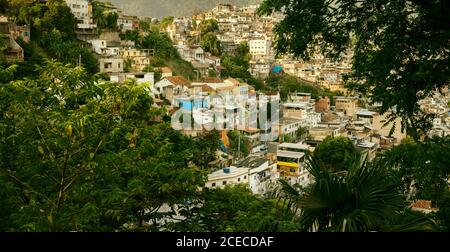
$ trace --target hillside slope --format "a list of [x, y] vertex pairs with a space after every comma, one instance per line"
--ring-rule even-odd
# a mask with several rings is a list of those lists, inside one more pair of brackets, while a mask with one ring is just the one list
[[197, 12], [211, 9], [219, 3], [227, 3], [239, 6], [243, 6], [251, 4], [259, 3], [263, 0], [135, 0], [131, 1], [127, 0], [107, 0], [110, 2], [124, 9], [128, 14], [143, 17], [147, 16], [160, 18], [164, 16], [189, 16]]

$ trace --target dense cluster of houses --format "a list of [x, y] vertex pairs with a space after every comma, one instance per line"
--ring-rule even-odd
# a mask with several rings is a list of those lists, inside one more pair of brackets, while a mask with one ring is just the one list
[[[275, 24], [283, 18], [282, 14], [276, 13], [269, 16], [260, 16], [256, 14], [260, 5], [253, 5], [242, 7], [238, 7], [228, 4], [220, 4], [211, 10], [191, 17], [185, 17], [175, 18], [172, 24], [168, 25], [165, 31], [173, 41], [181, 53], [182, 56], [204, 72], [206, 67], [212, 62], [204, 62], [205, 56], [201, 57], [192, 57], [201, 51], [192, 41], [199, 41], [194, 39], [200, 35], [196, 28], [204, 20], [214, 19], [218, 22], [219, 28], [217, 36], [220, 41], [224, 53], [226, 54], [234, 52], [240, 43], [245, 42], [248, 44], [250, 53], [252, 57], [250, 63], [250, 71], [255, 77], [266, 78], [274, 67], [280, 67], [284, 72], [302, 79], [309, 82], [318, 84], [333, 91], [346, 91], [342, 84], [342, 77], [351, 70], [350, 60], [352, 56], [350, 51], [344, 54], [341, 61], [337, 62], [332, 61], [319, 54], [314, 55], [312, 59], [306, 62], [295, 58], [289, 55], [276, 59], [273, 44], [274, 35], [272, 30]], [[193, 21], [197, 25], [192, 25]]]
[[[240, 183], [247, 184], [254, 193], [263, 195], [269, 192], [277, 179], [285, 178], [292, 184], [307, 185], [312, 180], [305, 167], [305, 156], [327, 137], [343, 136], [349, 138], [360, 151], [373, 158], [377, 152], [390, 148], [407, 136], [401, 130], [399, 119], [385, 125], [386, 116], [379, 114], [377, 105], [360, 105], [361, 98], [346, 96], [328, 97], [312, 98], [310, 93], [290, 93], [283, 103], [278, 92], [259, 92], [246, 83], [232, 78], [205, 77], [190, 80], [174, 75], [168, 66], [155, 69], [162, 73], [162, 79], [156, 82], [154, 73], [146, 70], [155, 51], [147, 49], [137, 49], [133, 41], [123, 41], [117, 32], [108, 30], [98, 34], [92, 15], [92, 5], [86, 0], [65, 0], [79, 21], [77, 32], [81, 39], [90, 44], [99, 61], [100, 71], [109, 75], [112, 82], [120, 83], [132, 78], [138, 83], [149, 83], [149, 96], [154, 98], [154, 106], [164, 106], [172, 116], [188, 114], [188, 118], [173, 122], [183, 133], [194, 137], [214, 128], [220, 131], [222, 147], [217, 153], [217, 160], [211, 163], [211, 169], [206, 186], [211, 188]], [[219, 24], [219, 38], [226, 52], [234, 51], [240, 42], [247, 41], [252, 55], [251, 72], [257, 76], [267, 76], [276, 63], [287, 73], [334, 90], [341, 90], [342, 75], [350, 70], [350, 53], [340, 62], [332, 62], [317, 54], [310, 62], [303, 62], [287, 57], [275, 60], [272, 43], [272, 27], [281, 17], [277, 14], [267, 17], [257, 17], [257, 5], [238, 8], [231, 5], [221, 4], [212, 10], [189, 18], [176, 18], [166, 29], [182, 58], [192, 63], [204, 77], [209, 69], [220, 70], [221, 59], [205, 52], [199, 45], [191, 45], [187, 38], [195, 33], [188, 22], [194, 20], [197, 24], [206, 19], [217, 19]], [[436, 115], [430, 135], [450, 136], [450, 93], [446, 89], [443, 94], [437, 93], [419, 103], [425, 111]], [[29, 27], [16, 25], [5, 17], [0, 17], [0, 32], [8, 34], [8, 42], [5, 52], [6, 59], [23, 61], [24, 51], [17, 42], [20, 36], [26, 44], [31, 40]], [[229, 152], [230, 142], [226, 133], [231, 130], [236, 130], [247, 140], [251, 154], [246, 157], [232, 157]], [[104, 4], [105, 11], [118, 13], [118, 26], [121, 32], [137, 28], [140, 20], [126, 15], [111, 4]], [[183, 123], [193, 120], [186, 128]]]

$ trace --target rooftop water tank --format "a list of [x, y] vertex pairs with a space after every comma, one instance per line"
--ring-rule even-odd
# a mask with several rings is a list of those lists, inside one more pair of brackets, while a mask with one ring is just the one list
[[282, 67], [277, 65], [278, 66], [274, 66], [272, 69], [273, 74], [274, 73], [278, 73], [282, 72], [283, 68], [282, 70]]
[[229, 167], [225, 167], [224, 169], [223, 167], [223, 172], [227, 174], [231, 173], [230, 172], [230, 168]]

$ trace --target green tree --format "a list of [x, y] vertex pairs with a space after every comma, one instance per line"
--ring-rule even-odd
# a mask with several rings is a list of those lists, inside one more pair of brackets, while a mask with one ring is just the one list
[[314, 157], [309, 157], [307, 164], [307, 169], [313, 177], [313, 183], [305, 188], [299, 190], [283, 181], [279, 196], [290, 211], [299, 216], [297, 220], [300, 225], [300, 229], [304, 231], [322, 231], [347, 232], [382, 231], [394, 230], [399, 231], [434, 231], [439, 229], [430, 218], [415, 219], [414, 223], [400, 223], [403, 225], [386, 226], [387, 222], [398, 217], [400, 212], [405, 210], [406, 203], [401, 193], [398, 189], [398, 181], [389, 173], [389, 168], [377, 163], [369, 163], [360, 156], [356, 156], [349, 165], [345, 172], [333, 173]]
[[197, 200], [193, 202], [189, 207], [184, 207], [181, 211], [186, 218], [184, 221], [168, 225], [169, 230], [179, 231], [216, 232], [258, 232], [293, 231], [298, 230], [296, 224], [291, 222], [291, 216], [285, 215], [281, 215], [279, 211], [276, 207], [276, 200], [265, 200], [253, 195], [249, 189], [243, 185], [235, 185], [231, 187], [228, 186], [222, 189], [203, 189]]
[[113, 12], [109, 13], [108, 13], [107, 17], [106, 15], [107, 23], [107, 27], [112, 30], [116, 30], [118, 29], [117, 25], [117, 21], [119, 17], [117, 13]]
[[232, 131], [228, 131], [228, 135], [230, 143], [230, 148], [229, 148], [233, 156], [237, 158], [240, 157], [245, 157], [249, 155], [250, 151], [250, 144], [248, 140], [243, 134], [236, 130]]
[[190, 148], [192, 148], [193, 156], [194, 163], [199, 167], [204, 169], [208, 168], [208, 164], [216, 159], [216, 152], [219, 148], [219, 131], [215, 130], [206, 133], [194, 139], [194, 145]]
[[211, 53], [211, 54], [216, 56], [220, 56], [222, 51], [220, 42], [215, 34], [211, 32], [209, 32], [202, 36], [200, 43], [201, 47], [206, 51]]
[[98, 84], [81, 68], [68, 68], [58, 63], [50, 63], [43, 68], [39, 78], [17, 81], [0, 86], [0, 177], [2, 212], [0, 226], [2, 230], [17, 231], [102, 231], [159, 229], [156, 220], [173, 214], [157, 212], [161, 206], [181, 204], [196, 193], [198, 187], [204, 184], [204, 173], [192, 165], [189, 147], [192, 143], [190, 139], [175, 131], [166, 123], [157, 123], [162, 111], [151, 107], [152, 101], [147, 92], [145, 85], [133, 85], [126, 83], [119, 85], [108, 83]]
[[298, 141], [301, 141], [307, 138], [308, 136], [309, 131], [308, 128], [304, 127], [299, 127], [297, 131], [296, 132], [296, 136]]
[[31, 35], [35, 41], [44, 38], [50, 32], [56, 29], [62, 33], [66, 39], [72, 40], [76, 40], [76, 35], [75, 33], [77, 24], [77, 20], [69, 8], [64, 1], [48, 1], [48, 4], [37, 3], [27, 6], [21, 7], [18, 19], [19, 23], [27, 24], [31, 26]]
[[40, 40], [40, 46], [46, 50], [48, 56], [55, 58], [60, 61], [67, 64], [77, 65], [81, 58], [81, 65], [87, 69], [89, 73], [94, 74], [98, 72], [98, 63], [96, 58], [91, 51], [86, 48], [82, 47], [81, 43], [75, 40], [69, 40], [65, 39], [64, 34], [59, 31], [55, 29], [48, 33], [46, 37]]
[[207, 20], [203, 20], [199, 25], [199, 29], [202, 35], [204, 35], [208, 33], [214, 33], [218, 31], [219, 31], [219, 26], [217, 20], [213, 19], [209, 19]]
[[160, 28], [163, 29], [165, 29], [167, 26], [172, 24], [174, 20], [174, 17], [172, 16], [168, 16], [170, 17], [165, 17], [161, 20], [160, 24]]
[[450, 158], [447, 157], [450, 152], [450, 137], [438, 138], [440, 137], [434, 137], [421, 142], [416, 142], [411, 139], [406, 139], [399, 145], [385, 152], [381, 157], [382, 161], [393, 166], [398, 173], [397, 177], [402, 178], [402, 189], [405, 194], [409, 195], [411, 199], [421, 199], [432, 200], [433, 205], [439, 207], [445, 204], [446, 198], [449, 191], [448, 183], [448, 179], [450, 172]]
[[248, 43], [245, 41], [243, 42], [241, 42], [238, 46], [236, 50], [236, 55], [239, 56], [244, 57], [248, 57], [248, 56], [250, 52]]
[[209, 69], [208, 72], [208, 77], [217, 77], [217, 72], [215, 70], [211, 69]]
[[17, 65], [11, 65], [7, 67], [4, 67], [0, 65], [0, 84], [8, 83], [14, 79], [14, 74], [16, 71], [18, 67]]
[[332, 172], [339, 172], [348, 169], [350, 163], [354, 158], [357, 152], [353, 144], [349, 138], [345, 137], [327, 137], [318, 145], [316, 147], [314, 151], [314, 156], [318, 162], [320, 162], [328, 169]]
[[382, 102], [381, 113], [389, 113], [389, 119], [402, 118], [402, 125], [406, 128], [408, 133], [416, 138], [425, 133], [431, 125], [430, 121], [431, 115], [423, 112], [417, 102], [426, 97], [434, 90], [447, 86], [449, 79], [448, 67], [450, 60], [449, 47], [450, 27], [446, 24], [450, 23], [450, 6], [444, 1], [401, 0], [393, 2], [388, 0], [376, 1], [363, 1], [349, 0], [327, 1], [291, 0], [287, 1], [265, 0], [259, 10], [259, 14], [266, 15], [279, 10], [285, 18], [275, 26], [277, 53], [289, 53], [307, 60], [316, 48], [329, 57], [335, 59], [339, 58], [348, 48], [354, 51], [352, 72], [347, 79], [350, 88], [368, 95], [372, 102]]
[[105, 16], [105, 11], [103, 5], [103, 3], [96, 1], [95, 0], [92, 4], [93, 12], [93, 21], [98, 25], [96, 26], [100, 29], [103, 29], [107, 27], [108, 23], [108, 19], [106, 14]]
[[221, 61], [222, 65], [224, 68], [221, 73], [221, 77], [224, 78], [230, 77], [244, 79], [242, 80], [247, 80], [251, 78], [251, 75], [249, 71], [250, 64], [249, 63], [249, 58], [245, 57], [237, 56], [232, 56], [226, 55], [224, 56], [223, 56]]

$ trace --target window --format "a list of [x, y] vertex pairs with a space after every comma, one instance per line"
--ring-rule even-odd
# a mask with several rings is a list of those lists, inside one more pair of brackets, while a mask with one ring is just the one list
[[240, 180], [242, 179], [238, 178], [238, 182], [240, 182]]
[[227, 181], [223, 181], [222, 185], [226, 185], [227, 183]]
[[244, 176], [244, 180], [245, 179], [248, 177]]
[[215, 187], [216, 185], [216, 183], [212, 183], [212, 187]]

